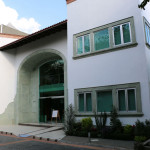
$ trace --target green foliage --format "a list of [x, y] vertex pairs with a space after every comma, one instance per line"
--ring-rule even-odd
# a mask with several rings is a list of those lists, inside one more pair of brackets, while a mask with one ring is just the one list
[[135, 136], [134, 141], [139, 142], [143, 142], [147, 140], [146, 136]]
[[89, 117], [90, 118], [86, 118], [82, 119], [81, 123], [82, 125], [82, 129], [85, 131], [90, 131], [93, 125], [92, 119]]
[[137, 7], [144, 9], [145, 11], [145, 8], [144, 8], [150, 0], [143, 0], [143, 2]]
[[110, 114], [110, 124], [112, 128], [113, 131], [117, 130], [121, 130], [122, 128], [122, 124], [118, 118], [118, 114], [116, 109], [114, 106]]
[[65, 133], [68, 135], [72, 135], [74, 131], [75, 117], [75, 111], [73, 106], [72, 105], [71, 103], [67, 108], [65, 112], [65, 119], [64, 123], [65, 129]]
[[107, 127], [106, 126], [107, 118], [107, 114], [104, 112], [103, 114], [102, 111], [100, 115], [97, 115], [96, 113], [95, 111], [95, 116], [94, 115], [97, 129], [101, 132], [103, 128]]
[[147, 136], [145, 137], [150, 138], [150, 120], [145, 120], [145, 122], [142, 122], [138, 120], [135, 122], [135, 136]]
[[142, 122], [139, 120], [138, 119], [135, 123], [135, 135], [138, 136], [144, 136], [145, 130], [144, 132], [145, 127], [144, 122]]
[[130, 125], [126, 125], [124, 128], [124, 133], [127, 134], [132, 134], [133, 132], [133, 127]]

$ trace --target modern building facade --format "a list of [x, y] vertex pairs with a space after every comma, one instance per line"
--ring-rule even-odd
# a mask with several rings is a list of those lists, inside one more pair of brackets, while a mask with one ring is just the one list
[[[88, 116], [93, 117], [95, 112], [101, 113], [105, 111], [109, 114], [114, 105], [117, 109], [121, 121], [125, 124], [133, 124], [138, 119], [142, 120], [149, 119], [150, 113], [150, 86], [149, 82], [150, 78], [150, 54], [149, 50], [150, 44], [150, 19], [148, 15], [150, 11], [150, 7], [148, 5], [145, 11], [139, 9], [138, 4], [142, 1], [134, 0], [131, 4], [131, 0], [113, 0], [109, 2], [97, 0], [67, 0], [67, 7], [68, 15], [67, 20], [27, 36], [0, 48], [1, 54], [6, 59], [2, 63], [1, 69], [5, 78], [1, 79], [0, 87], [3, 92], [3, 96], [2, 101], [6, 102], [8, 106], [4, 113], [0, 115], [0, 119], [1, 123], [7, 123], [12, 124], [50, 121], [52, 109], [59, 110], [61, 119], [63, 120], [65, 110], [69, 104], [74, 104], [77, 118], [80, 119]], [[3, 67], [5, 64], [5, 70]]]

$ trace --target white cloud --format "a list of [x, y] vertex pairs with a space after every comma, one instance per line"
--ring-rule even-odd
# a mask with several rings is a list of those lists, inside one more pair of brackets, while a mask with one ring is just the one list
[[0, 24], [3, 24], [8, 25], [6, 24], [11, 23], [15, 28], [19, 29], [19, 30], [30, 34], [31, 33], [38, 31], [40, 28], [40, 24], [37, 22], [36, 22], [34, 18], [22, 18], [18, 19], [18, 15], [19, 16], [16, 10], [12, 8], [6, 6], [4, 2], [2, 1], [4, 0], [0, 0]]

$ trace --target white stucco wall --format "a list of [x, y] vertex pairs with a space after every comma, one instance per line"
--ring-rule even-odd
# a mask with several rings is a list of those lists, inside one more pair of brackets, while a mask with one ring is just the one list
[[11, 51], [6, 51], [4, 52], [0, 51], [0, 92], [1, 90], [0, 95], [0, 114], [3, 113], [6, 108], [8, 104], [14, 100], [15, 92], [14, 93], [15, 89], [15, 79], [14, 81], [15, 77], [15, 51], [13, 50], [9, 50]]
[[[68, 98], [70, 103], [74, 103], [74, 89], [78, 88], [82, 88], [102, 86], [129, 83], [140, 82], [141, 85], [142, 109], [145, 117], [139, 118], [143, 120], [150, 116], [150, 112], [149, 110], [150, 106], [149, 97], [148, 72], [146, 64], [146, 59], [144, 42], [143, 25], [142, 20], [141, 11], [138, 7], [139, 1], [135, 0], [131, 2], [131, 0], [114, 0], [110, 1], [90, 0], [78, 0], [74, 2], [67, 5], [68, 10], [68, 90]], [[134, 17], [136, 37], [137, 42], [138, 46], [131, 48], [118, 51], [111, 52], [74, 60], [73, 58], [73, 34], [75, 34], [97, 27], [110, 23], [123, 19], [127, 18], [132, 16]], [[137, 117], [124, 117], [120, 119], [126, 124], [127, 123], [133, 124], [137, 119]]]
[[0, 37], [0, 47], [7, 44], [17, 40], [18, 39], [10, 38]]
[[61, 32], [54, 34], [50, 36], [45, 37], [30, 43], [18, 48], [11, 50], [4, 51], [0, 51], [0, 70], [1, 74], [0, 87], [1, 92], [0, 97], [0, 104], [1, 102], [0, 109], [0, 114], [3, 113], [6, 108], [10, 102], [13, 102], [16, 94], [17, 84], [17, 76], [18, 70], [21, 64], [26, 57], [30, 55], [36, 51], [39, 51], [45, 49], [51, 49], [60, 51], [66, 58], [67, 56], [67, 35], [66, 31], [61, 31]]

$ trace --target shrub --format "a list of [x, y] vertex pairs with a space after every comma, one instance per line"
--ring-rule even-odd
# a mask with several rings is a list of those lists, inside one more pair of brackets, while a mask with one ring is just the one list
[[144, 136], [135, 136], [134, 141], [138, 142], [142, 142], [146, 141], [147, 138]]
[[110, 114], [110, 124], [112, 128], [113, 131], [120, 130], [122, 130], [122, 124], [118, 118], [118, 114], [116, 109], [114, 106]]
[[145, 126], [144, 122], [142, 122], [139, 120], [138, 119], [135, 123], [135, 136], [144, 136], [145, 134]]
[[73, 106], [72, 105], [71, 103], [67, 108], [65, 112], [65, 122], [64, 120], [65, 131], [66, 135], [73, 135], [74, 130], [75, 118], [75, 111]]
[[89, 117], [90, 118], [86, 118], [82, 119], [81, 124], [82, 122], [82, 130], [85, 131], [89, 132], [91, 129], [93, 125], [92, 119]]
[[106, 126], [107, 118], [107, 114], [104, 112], [103, 114], [102, 111], [100, 115], [96, 114], [96, 111], [95, 113], [95, 117], [94, 115], [97, 129], [101, 132], [103, 128], [107, 127]]
[[133, 127], [130, 125], [126, 125], [124, 128], [124, 132], [125, 134], [129, 134], [132, 135], [133, 133]]

